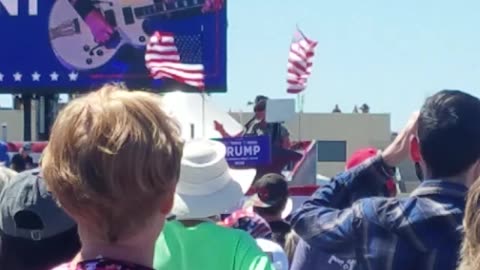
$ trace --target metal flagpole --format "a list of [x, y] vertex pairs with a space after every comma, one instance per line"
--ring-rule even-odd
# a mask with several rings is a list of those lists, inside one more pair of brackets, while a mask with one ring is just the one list
[[302, 139], [302, 126], [301, 121], [302, 123], [303, 105], [303, 94], [299, 93], [298, 95], [297, 93], [297, 102], [299, 110], [298, 123], [298, 131], [299, 141], [303, 140]]
[[206, 136], [206, 123], [205, 108], [206, 104], [205, 103], [205, 93], [203, 90], [202, 95], [202, 137], [205, 138]]

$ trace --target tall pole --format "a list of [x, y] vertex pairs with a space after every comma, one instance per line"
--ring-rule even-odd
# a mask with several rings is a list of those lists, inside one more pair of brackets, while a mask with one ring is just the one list
[[31, 107], [32, 95], [28, 94], [23, 94], [22, 97], [23, 108], [24, 118], [23, 116], [24, 124], [24, 141], [31, 141], [31, 132], [32, 134], [31, 125]]
[[202, 92], [202, 137], [205, 138], [206, 136], [206, 123], [205, 108], [206, 104], [205, 103], [205, 92]]
[[299, 141], [303, 140], [302, 139], [302, 117], [304, 106], [304, 94], [299, 94], [301, 93], [297, 94], [297, 102], [299, 110], [298, 123], [298, 131]]

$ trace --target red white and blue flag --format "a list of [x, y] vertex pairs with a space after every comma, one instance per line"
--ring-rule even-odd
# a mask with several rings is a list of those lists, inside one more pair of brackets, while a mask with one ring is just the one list
[[312, 71], [313, 60], [314, 54], [314, 50], [317, 45], [317, 42], [306, 37], [301, 31], [297, 29], [291, 44], [289, 53], [288, 62], [287, 82], [288, 86], [287, 88], [287, 92], [293, 94], [297, 94], [301, 93], [305, 89], [307, 85], [307, 81]]
[[151, 75], [155, 79], [160, 79], [169, 78], [177, 81], [203, 90], [205, 88], [204, 77], [204, 67], [202, 63], [202, 56], [201, 35], [180, 35], [176, 36], [171, 33], [159, 32], [155, 32], [151, 37], [147, 46], [145, 57], [146, 65]]

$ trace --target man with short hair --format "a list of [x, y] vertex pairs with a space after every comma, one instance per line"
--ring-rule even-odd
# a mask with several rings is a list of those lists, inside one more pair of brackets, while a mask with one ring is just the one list
[[[468, 189], [480, 175], [480, 100], [476, 97], [460, 91], [452, 90], [444, 90], [428, 98], [422, 108], [419, 115], [414, 115], [405, 128], [385, 151], [378, 156], [334, 178], [332, 182], [321, 188], [293, 214], [292, 223], [295, 230], [308, 244], [332, 250], [338, 249], [345, 245], [354, 246], [358, 258], [350, 264], [351, 269], [393, 269], [452, 270], [457, 266], [459, 248], [462, 240], [462, 220], [464, 215], [466, 194]], [[348, 194], [372, 179], [365, 179], [357, 177], [375, 168], [387, 174], [394, 174], [389, 168], [396, 165], [407, 157], [410, 152], [412, 158], [422, 169], [425, 180], [409, 197], [400, 199], [370, 198], [359, 200], [350, 207], [342, 208]], [[320, 270], [323, 265], [316, 265]]]
[[253, 187], [256, 193], [247, 200], [244, 205], [246, 207], [253, 206], [253, 210], [268, 222], [272, 231], [272, 239], [283, 247], [285, 244], [285, 237], [291, 230], [290, 224], [284, 220], [290, 213], [292, 209], [292, 201], [289, 196], [288, 189], [288, 183], [283, 175], [272, 173], [270, 173], [263, 176], [254, 183]]
[[29, 143], [25, 143], [17, 154], [14, 155], [11, 160], [11, 168], [16, 171], [18, 172], [22, 172], [29, 169], [33, 168], [33, 160], [31, 156], [30, 157], [31, 148], [31, 144]]

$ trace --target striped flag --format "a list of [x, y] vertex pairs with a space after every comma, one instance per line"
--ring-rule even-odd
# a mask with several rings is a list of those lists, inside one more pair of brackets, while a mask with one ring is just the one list
[[181, 35], [175, 36], [171, 33], [155, 32], [151, 37], [147, 46], [145, 57], [146, 65], [151, 75], [155, 79], [169, 78], [177, 81], [203, 90], [205, 88], [204, 79], [204, 67], [202, 63], [202, 56], [201, 35]]
[[300, 30], [296, 30], [298, 31], [294, 34], [294, 38], [291, 44], [290, 49], [288, 60], [287, 85], [288, 83], [287, 92], [293, 94], [297, 94], [301, 92], [306, 88], [307, 84], [307, 80], [312, 70], [314, 52], [317, 42], [307, 38]]

